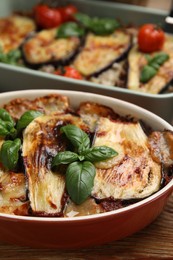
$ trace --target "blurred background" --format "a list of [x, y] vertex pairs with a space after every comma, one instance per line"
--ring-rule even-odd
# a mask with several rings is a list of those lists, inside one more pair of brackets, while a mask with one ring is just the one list
[[138, 5], [151, 7], [154, 8], [158, 8], [164, 10], [162, 9], [166, 10], [170, 10], [171, 5], [172, 1], [170, 0], [108, 0], [114, 2], [118, 2], [132, 4]]

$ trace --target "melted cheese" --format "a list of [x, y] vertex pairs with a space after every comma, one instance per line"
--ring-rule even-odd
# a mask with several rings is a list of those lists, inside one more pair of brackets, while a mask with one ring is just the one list
[[114, 199], [122, 199], [143, 198], [148, 196], [155, 192], [160, 188], [161, 174], [161, 166], [152, 160], [148, 144], [147, 137], [143, 131], [139, 123], [132, 123], [114, 122], [105, 118], [100, 118], [98, 125], [94, 146], [106, 145], [114, 149], [118, 152], [118, 156], [114, 157], [113, 158], [96, 164], [96, 175], [92, 192], [92, 195], [100, 199], [108, 198], [110, 197]]
[[25, 57], [28, 63], [33, 64], [47, 63], [48, 62], [55, 61], [68, 58], [75, 52], [79, 46], [80, 42], [79, 38], [75, 37], [73, 37], [66, 39], [58, 39], [56, 38], [57, 32], [57, 27], [56, 29], [44, 30], [38, 33], [24, 44], [23, 49]]
[[126, 52], [129, 47], [131, 40], [131, 36], [126, 33], [121, 31], [117, 31], [112, 34], [108, 36], [97, 36], [93, 34], [92, 33], [88, 34], [85, 45], [83, 49], [79, 54], [75, 60], [74, 63], [75, 68], [82, 74], [85, 76], [89, 76], [96, 72], [101, 70], [111, 64], [117, 59], [125, 52]]
[[103, 212], [103, 208], [98, 204], [96, 203], [94, 199], [90, 198], [88, 198], [88, 199], [81, 204], [82, 205], [77, 205], [73, 202], [70, 199], [66, 206], [65, 210], [64, 211], [64, 217], [69, 217], [84, 216], [89, 215], [98, 214]]
[[28, 34], [34, 31], [36, 28], [35, 24], [33, 20], [29, 18], [21, 16], [14, 15], [7, 18], [1, 18], [0, 21], [0, 48], [1, 46], [3, 52], [6, 53], [7, 53], [11, 50], [18, 48], [22, 43]]

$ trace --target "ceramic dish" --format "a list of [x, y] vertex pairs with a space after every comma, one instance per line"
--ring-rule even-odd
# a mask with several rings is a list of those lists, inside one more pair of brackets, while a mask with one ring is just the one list
[[[0, 213], [0, 233], [3, 240], [14, 244], [25, 245], [33, 247], [50, 248], [71, 248], [86, 247], [100, 244], [115, 240], [121, 239], [138, 231], [146, 226], [156, 219], [161, 212], [173, 190], [173, 180], [163, 188], [151, 196], [141, 201], [127, 207], [105, 213], [81, 217], [58, 218], [19, 216], [4, 214]], [[23, 97], [32, 99], [52, 93], [58, 93], [69, 97], [72, 106], [77, 107], [81, 101], [93, 101], [110, 107], [120, 114], [125, 115], [129, 114], [141, 119], [154, 129], [159, 130], [168, 129], [173, 131], [173, 127], [161, 118], [146, 110], [130, 103], [109, 97], [95, 94], [72, 91], [56, 90], [27, 90], [23, 91], [17, 91], [0, 94], [0, 106], [8, 102], [13, 99]]]
[[[88, 82], [81, 80], [75, 80], [63, 77], [29, 69], [16, 67], [0, 63], [0, 92], [27, 89], [47, 88], [47, 86], [54, 89], [71, 89], [81, 91], [98, 93], [122, 99], [141, 106], [153, 112], [168, 121], [171, 122], [173, 118], [172, 110], [173, 104], [173, 93], [163, 94], [147, 94], [141, 93], [131, 90], [114, 87]], [[139, 25], [146, 22], [163, 23], [167, 12], [162, 10], [157, 10], [134, 6], [112, 3], [101, 1], [98, 7], [98, 1], [72, 0], [68, 2], [75, 4], [81, 12], [84, 12], [92, 16], [95, 15], [102, 17], [123, 17], [123, 23], [133, 23]], [[21, 10], [30, 10], [36, 2], [35, 0], [28, 1], [16, 0], [0, 1], [0, 16], [4, 16], [9, 15], [12, 11]]]

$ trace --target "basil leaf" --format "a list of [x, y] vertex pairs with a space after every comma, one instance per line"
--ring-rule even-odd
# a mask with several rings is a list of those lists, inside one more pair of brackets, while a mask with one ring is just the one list
[[18, 162], [19, 156], [19, 151], [21, 144], [21, 140], [18, 138], [13, 141], [9, 140], [4, 142], [1, 147], [0, 154], [0, 161], [7, 170], [14, 170], [16, 167]]
[[87, 150], [86, 150], [84, 154], [85, 160], [93, 162], [96, 162], [108, 159], [118, 155], [118, 153], [113, 149], [109, 147], [105, 146], [99, 146], [91, 148]]
[[160, 67], [160, 65], [156, 63], [152, 62], [154, 63], [151, 63], [151, 65], [147, 65], [153, 68], [158, 71]]
[[78, 22], [84, 26], [84, 27], [88, 29], [94, 33], [98, 35], [107, 35], [112, 33], [120, 26], [118, 22], [114, 19], [108, 18], [98, 18], [96, 17], [92, 18], [85, 14], [80, 13], [76, 13], [74, 16], [77, 21]]
[[80, 23], [82, 25], [87, 28], [90, 28], [91, 23], [92, 19], [87, 15], [82, 13], [76, 13], [74, 16], [76, 21]]
[[86, 31], [77, 24], [78, 23], [72, 22], [67, 22], [69, 23], [65, 23], [60, 26], [57, 31], [57, 38], [61, 38], [76, 37], [80, 37], [84, 36], [85, 32]]
[[8, 131], [6, 123], [2, 120], [0, 118], [0, 136], [3, 137], [7, 136], [9, 133], [9, 129]]
[[0, 119], [4, 120], [3, 121], [11, 123], [12, 126], [14, 126], [14, 122], [11, 116], [5, 109], [1, 108], [0, 111]]
[[141, 72], [140, 79], [141, 82], [144, 83], [148, 82], [152, 77], [156, 75], [157, 71], [157, 70], [152, 67], [148, 65], [147, 65], [145, 66], [144, 66]]
[[17, 123], [16, 127], [18, 132], [19, 132], [23, 129], [27, 127], [34, 119], [42, 115], [42, 113], [38, 111], [33, 110], [29, 110], [25, 112], [20, 118]]
[[152, 60], [152, 59], [151, 55], [147, 54], [146, 53], [145, 57], [148, 63]]
[[152, 59], [150, 55], [147, 55], [145, 56], [148, 62], [148, 65], [144, 66], [141, 72], [140, 80], [142, 83], [146, 83], [147, 82], [154, 76], [155, 76], [158, 70], [163, 63], [169, 59], [169, 55], [166, 53], [161, 52], [161, 53], [156, 54]]
[[87, 134], [79, 128], [74, 125], [68, 124], [70, 125], [68, 125], [61, 127], [61, 132], [65, 134], [66, 136], [71, 142], [78, 151], [80, 153], [81, 153], [87, 149], [89, 149], [90, 145], [90, 140]]
[[5, 109], [1, 108], [0, 111], [0, 136], [6, 137], [4, 136], [10, 135], [10, 136], [15, 138], [16, 134], [16, 129], [14, 128], [14, 124], [15, 124], [11, 116], [10, 115]]
[[91, 20], [90, 27], [89, 29], [93, 32], [98, 35], [107, 35], [112, 33], [119, 27], [119, 23], [114, 19], [104, 18], [102, 19], [98, 18], [94, 18]]
[[78, 155], [75, 153], [70, 151], [66, 151], [64, 152], [60, 152], [53, 158], [52, 163], [52, 167], [57, 166], [61, 164], [68, 164], [78, 160]]
[[90, 162], [86, 161], [82, 162], [74, 162], [69, 165], [66, 172], [66, 186], [68, 193], [73, 201], [77, 204], [80, 204], [84, 202], [88, 197], [91, 193], [94, 183], [94, 179], [96, 172], [94, 165]]
[[161, 65], [166, 61], [169, 59], [169, 55], [166, 53], [161, 52], [161, 53], [156, 54], [149, 62], [149, 65], [153, 67], [157, 66], [155, 65], [157, 64], [160, 68], [160, 64]]

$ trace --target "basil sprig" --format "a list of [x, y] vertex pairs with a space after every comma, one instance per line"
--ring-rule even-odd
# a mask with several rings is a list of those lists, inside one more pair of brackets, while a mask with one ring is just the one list
[[75, 152], [69, 151], [60, 152], [53, 158], [52, 163], [52, 167], [58, 166], [61, 164], [68, 165], [66, 172], [66, 186], [68, 193], [73, 201], [77, 204], [80, 204], [86, 200], [91, 193], [92, 188], [93, 188], [96, 171], [95, 167], [93, 163], [111, 158], [119, 154], [111, 148], [106, 146], [90, 147], [90, 140], [87, 134], [79, 128], [77, 126], [69, 124], [60, 128], [61, 132], [65, 134], [70, 141], [74, 147]]
[[81, 13], [76, 13], [74, 16], [77, 22], [79, 22], [82, 26], [90, 31], [91, 31], [97, 35], [108, 35], [112, 33], [118, 28], [120, 27], [120, 25], [117, 21], [117, 20], [109, 18], [102, 18], [94, 17], [92, 18], [85, 14]]
[[84, 28], [83, 28], [76, 23], [74, 22], [68, 22], [63, 24], [58, 28], [57, 33], [57, 38], [61, 38], [76, 37], [80, 37], [84, 36], [85, 32]]
[[64, 38], [73, 37], [71, 36], [81, 37], [85, 35], [86, 30], [90, 31], [97, 35], [108, 35], [112, 33], [120, 26], [117, 20], [109, 18], [102, 18], [94, 17], [92, 18], [85, 14], [81, 13], [77, 13], [73, 15], [76, 21], [77, 22], [69, 22], [65, 23], [58, 27], [57, 32], [57, 38]]
[[5, 141], [2, 145], [1, 147], [0, 154], [0, 161], [7, 170], [14, 170], [16, 167], [18, 162], [19, 156], [19, 152], [21, 144], [21, 140], [18, 138], [17, 137], [14, 141], [10, 140]]
[[151, 56], [147, 55], [146, 58], [148, 60], [148, 64], [144, 66], [141, 72], [140, 79], [140, 80], [142, 83], [146, 83], [152, 78], [156, 75], [158, 70], [162, 64], [169, 59], [169, 55], [166, 53], [163, 52], [156, 54], [152, 59]]
[[38, 111], [30, 110], [24, 113], [21, 117], [17, 122], [15, 125], [15, 123], [10, 115], [5, 109], [1, 108], [0, 111], [0, 137], [5, 137], [7, 140], [3, 142], [3, 143], [0, 149], [0, 161], [4, 167], [8, 170], [13, 170], [16, 168], [19, 157], [18, 154], [20, 148], [21, 142], [20, 138], [16, 138], [24, 128], [26, 128], [32, 120], [41, 115], [42, 115], [42, 113]]

